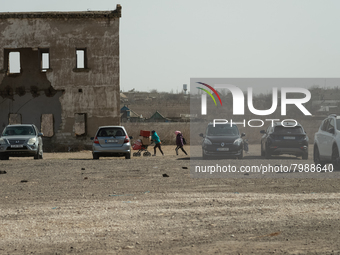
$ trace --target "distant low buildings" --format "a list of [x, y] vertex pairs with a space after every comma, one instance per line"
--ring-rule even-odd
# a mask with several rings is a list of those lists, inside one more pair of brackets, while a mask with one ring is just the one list
[[144, 122], [145, 119], [143, 117], [127, 107], [125, 104], [120, 110], [121, 114], [121, 121], [122, 123], [127, 122]]
[[179, 116], [173, 117], [165, 117], [163, 114], [156, 110], [149, 118], [143, 117], [143, 115], [138, 113], [131, 109], [126, 105], [125, 105], [120, 109], [121, 117], [121, 121], [122, 123], [131, 122], [186, 122], [195, 121], [197, 118], [197, 114], [179, 114]]
[[146, 122], [171, 122], [171, 119], [164, 117], [160, 112], [156, 111], [150, 118], [146, 119]]

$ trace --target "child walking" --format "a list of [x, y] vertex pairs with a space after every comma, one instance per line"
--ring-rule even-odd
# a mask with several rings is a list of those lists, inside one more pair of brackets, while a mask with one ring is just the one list
[[151, 130], [151, 135], [152, 133], [151, 137], [152, 139], [155, 143], [154, 150], [154, 155], [152, 156], [156, 156], [156, 147], [157, 149], [157, 146], [164, 157], [164, 154], [161, 148], [161, 142], [159, 137], [155, 131], [154, 129], [152, 132]]
[[177, 146], [175, 150], [176, 151], [176, 155], [178, 155], [178, 149], [180, 148], [185, 154], [186, 156], [187, 154], [188, 153], [184, 150], [183, 145], [184, 147], [183, 137], [182, 133], [179, 131], [175, 131], [176, 137], [176, 144]]

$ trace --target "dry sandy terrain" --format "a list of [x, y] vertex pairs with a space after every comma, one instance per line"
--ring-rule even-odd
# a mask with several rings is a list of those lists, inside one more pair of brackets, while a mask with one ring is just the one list
[[[194, 179], [190, 177], [189, 157], [175, 155], [174, 146], [164, 146], [165, 156], [159, 154], [155, 157], [126, 159], [120, 158], [105, 158], [92, 161], [90, 152], [68, 153], [45, 153], [44, 160], [22, 159], [11, 158], [7, 161], [0, 161], [0, 170], [8, 172], [0, 175], [0, 254], [252, 254], [340, 254], [340, 209], [339, 180], [334, 178], [310, 179], [298, 178], [251, 178], [252, 174], [236, 179]], [[259, 164], [267, 161], [259, 158], [258, 145], [250, 146], [250, 153], [242, 160], [230, 160], [236, 164]], [[273, 159], [269, 162], [275, 162], [280, 159]], [[312, 159], [304, 162], [312, 163]], [[165, 173], [170, 177], [162, 177]]]

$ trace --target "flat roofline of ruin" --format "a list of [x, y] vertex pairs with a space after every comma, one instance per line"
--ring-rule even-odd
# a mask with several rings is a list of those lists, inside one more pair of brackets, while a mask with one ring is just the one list
[[0, 12], [0, 19], [9, 19], [13, 18], [18, 19], [28, 19], [33, 18], [31, 19], [42, 18], [58, 19], [62, 18], [64, 19], [67, 18], [120, 18], [121, 16], [121, 11], [122, 7], [119, 5], [117, 5], [116, 10], [110, 11], [89, 11], [67, 12], [9, 12], [3, 13], [5, 12]]

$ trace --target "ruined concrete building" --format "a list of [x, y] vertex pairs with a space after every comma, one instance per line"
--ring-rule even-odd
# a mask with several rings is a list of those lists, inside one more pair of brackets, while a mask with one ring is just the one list
[[0, 13], [0, 47], [3, 52], [0, 56], [0, 123], [3, 129], [7, 124], [24, 123], [33, 123], [44, 133], [45, 148], [54, 150], [82, 145], [91, 145], [90, 137], [94, 135], [98, 127], [102, 125], [116, 125], [120, 123], [119, 54], [119, 22], [121, 15], [121, 6], [118, 4], [115, 11], [57, 12], [17, 13]]

